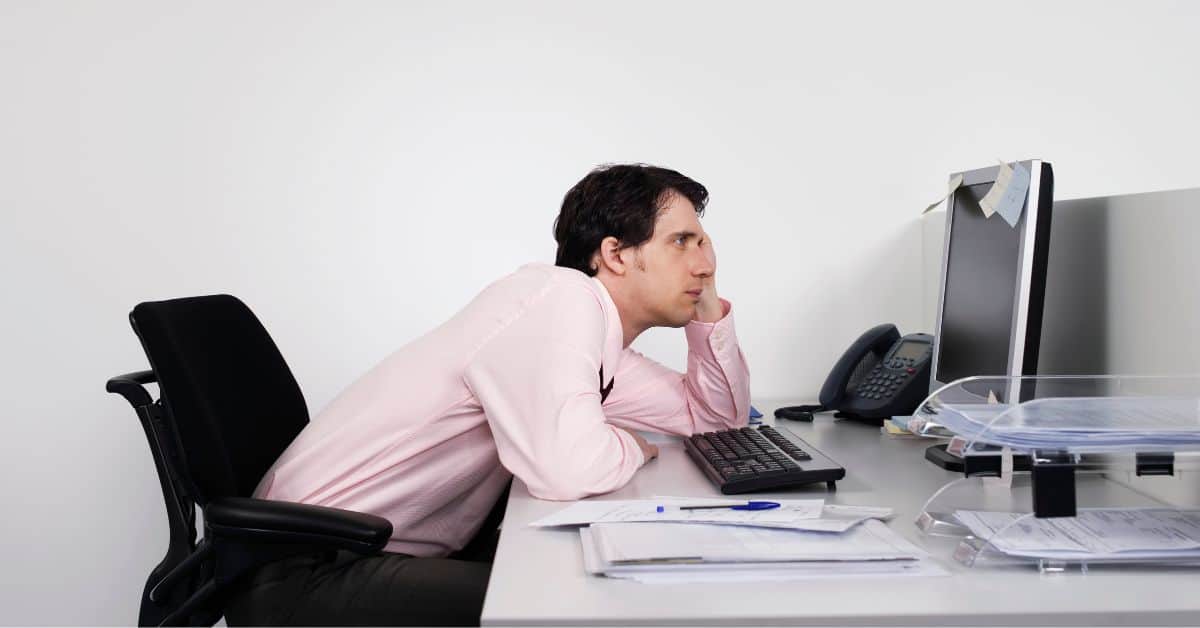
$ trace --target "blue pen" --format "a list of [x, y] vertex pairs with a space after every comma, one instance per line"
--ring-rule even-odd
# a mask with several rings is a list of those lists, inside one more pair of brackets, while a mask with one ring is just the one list
[[678, 510], [720, 509], [727, 509], [749, 511], [767, 510], [781, 507], [779, 503], [767, 501], [749, 501], [744, 504], [728, 505], [730, 504], [718, 505], [682, 506]]

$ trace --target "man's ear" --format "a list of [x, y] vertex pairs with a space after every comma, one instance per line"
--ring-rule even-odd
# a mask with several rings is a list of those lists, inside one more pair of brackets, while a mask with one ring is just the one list
[[609, 273], [620, 276], [624, 275], [628, 270], [626, 262], [622, 258], [623, 249], [619, 240], [611, 235], [603, 239], [597, 252], [593, 258], [593, 263], [598, 272], [605, 270]]

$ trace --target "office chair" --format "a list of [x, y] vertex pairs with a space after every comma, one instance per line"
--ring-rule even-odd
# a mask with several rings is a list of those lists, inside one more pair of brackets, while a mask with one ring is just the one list
[[[134, 408], [149, 441], [167, 511], [170, 536], [166, 556], [151, 572], [143, 592], [139, 615], [139, 625], [211, 625], [221, 617], [231, 584], [261, 565], [295, 555], [343, 549], [363, 554], [378, 554], [392, 534], [392, 525], [381, 517], [338, 509], [249, 498], [262, 476], [310, 419], [298, 384], [269, 334], [248, 307], [233, 296], [219, 295], [140, 303], [130, 313], [130, 321], [153, 369], [114, 377], [107, 382], [107, 391], [122, 395]], [[203, 512], [203, 538], [196, 543], [195, 507]], [[145, 385], [158, 384], [159, 400], [153, 401]]]

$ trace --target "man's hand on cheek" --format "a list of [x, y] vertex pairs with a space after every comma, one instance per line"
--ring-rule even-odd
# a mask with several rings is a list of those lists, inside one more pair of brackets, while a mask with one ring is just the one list
[[711, 238], [706, 233], [700, 246], [708, 260], [711, 271], [708, 275], [702, 279], [702, 290], [699, 302], [696, 307], [696, 320], [703, 322], [717, 322], [725, 315], [717, 292], [715, 279], [716, 269], [716, 257]]

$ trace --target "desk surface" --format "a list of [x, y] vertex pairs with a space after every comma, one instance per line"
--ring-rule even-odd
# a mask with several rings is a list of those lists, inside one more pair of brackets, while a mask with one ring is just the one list
[[[1143, 568], [1094, 568], [1088, 573], [1039, 574], [1033, 566], [965, 567], [950, 559], [956, 539], [924, 536], [913, 523], [926, 499], [948, 482], [962, 476], [938, 468], [923, 460], [923, 451], [933, 441], [883, 438], [878, 427], [819, 416], [813, 424], [780, 421], [780, 428], [786, 427], [848, 469], [835, 492], [827, 492], [823, 484], [787, 492], [758, 494], [786, 498], [824, 498], [830, 503], [893, 507], [898, 513], [889, 525], [930, 552], [952, 577], [848, 578], [771, 583], [649, 585], [585, 575], [577, 530], [530, 529], [529, 522], [562, 508], [564, 504], [533, 499], [522, 482], [514, 481], [482, 616], [483, 625], [591, 624], [690, 625], [700, 624], [1015, 625], [1200, 624], [1196, 571]], [[640, 499], [657, 495], [716, 496], [720, 494], [692, 462], [677, 439], [659, 443], [661, 453], [619, 491], [592, 499]], [[762, 404], [769, 419], [775, 405]]]

